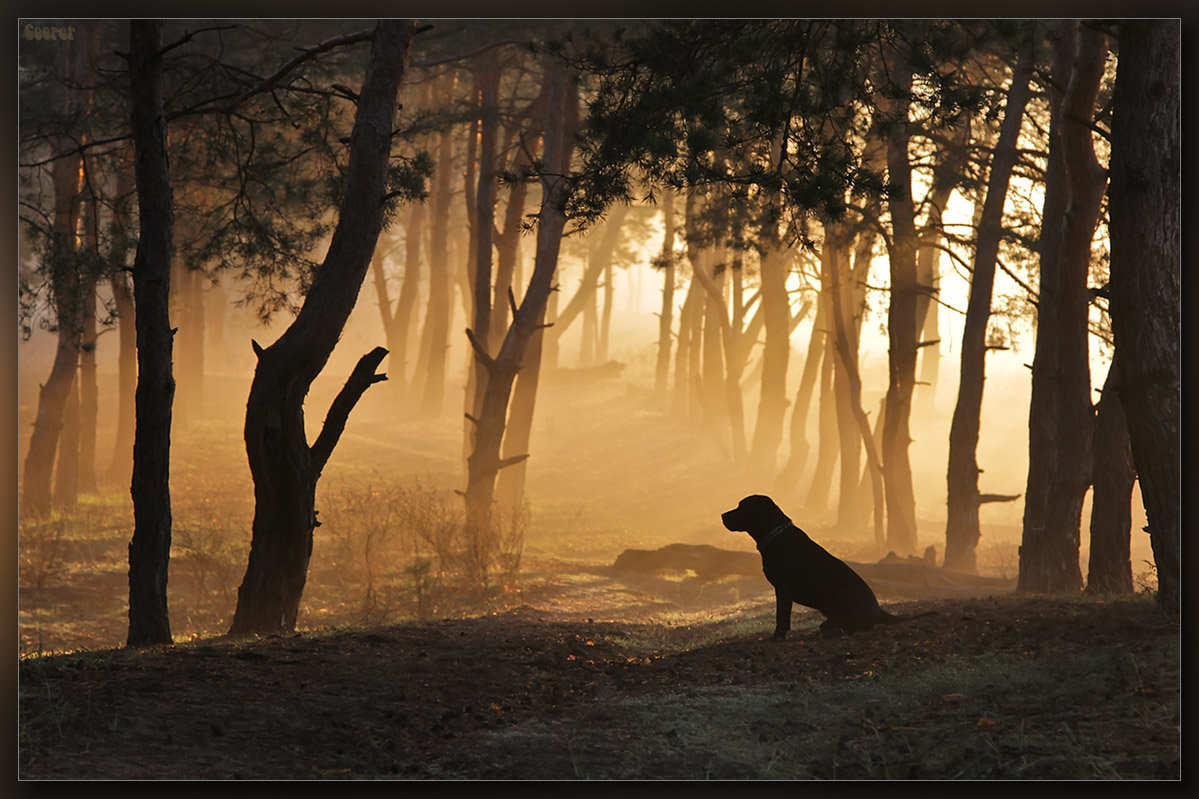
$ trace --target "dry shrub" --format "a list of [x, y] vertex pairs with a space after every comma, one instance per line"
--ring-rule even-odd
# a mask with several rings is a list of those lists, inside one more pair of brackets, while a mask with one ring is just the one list
[[185, 603], [195, 611], [202, 609], [226, 609], [233, 606], [236, 598], [236, 590], [245, 567], [246, 549], [241, 531], [219, 524], [207, 523], [197, 526], [176, 524], [172, 533], [171, 576], [172, 588], [177, 587], [183, 596], [178, 604]]
[[19, 527], [18, 547], [19, 586], [41, 590], [48, 587], [61, 577], [67, 569], [67, 558], [69, 545], [67, 532], [70, 518], [56, 514], [47, 519], [23, 521]]
[[517, 581], [528, 514], [527, 508], [514, 513], [497, 513], [494, 529], [486, 536], [466, 535], [460, 498], [426, 480], [402, 483], [386, 480], [376, 474], [366, 478], [344, 479], [324, 491], [318, 533], [324, 540], [313, 553], [312, 578], [331, 586], [342, 599], [355, 605], [354, 615], [359, 623], [378, 624], [397, 618], [427, 619], [456, 606], [485, 600]]

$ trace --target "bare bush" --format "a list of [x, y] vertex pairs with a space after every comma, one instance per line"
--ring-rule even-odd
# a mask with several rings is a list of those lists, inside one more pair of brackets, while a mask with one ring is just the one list
[[56, 514], [47, 519], [23, 521], [19, 527], [18, 548], [19, 586], [40, 590], [53, 584], [66, 570], [68, 544], [67, 531], [69, 519]]
[[484, 536], [468, 535], [464, 529], [463, 514], [456, 496], [426, 481], [396, 484], [374, 476], [331, 484], [323, 498], [321, 532], [327, 543], [327, 556], [314, 558], [313, 570], [354, 606], [357, 622], [379, 624], [396, 617], [431, 618], [451, 606], [489, 598], [497, 588], [512, 585], [518, 578], [524, 535], [529, 515], [527, 507], [508, 515], [498, 514], [494, 528]]

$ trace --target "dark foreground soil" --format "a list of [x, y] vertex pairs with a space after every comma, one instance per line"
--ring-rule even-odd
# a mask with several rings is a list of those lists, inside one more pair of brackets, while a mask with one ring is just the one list
[[1107, 601], [1005, 597], [900, 602], [897, 612], [933, 609], [938, 614], [836, 640], [806, 640], [818, 617], [800, 613], [792, 641], [763, 641], [772, 623], [765, 607], [690, 626], [597, 622], [523, 609], [494, 615], [372, 629], [306, 633], [255, 640], [210, 639], [145, 651], [110, 650], [25, 658], [20, 663], [20, 776], [24, 779], [456, 779], [953, 778], [1176, 779], [1180, 776], [1179, 631], [1145, 596]]

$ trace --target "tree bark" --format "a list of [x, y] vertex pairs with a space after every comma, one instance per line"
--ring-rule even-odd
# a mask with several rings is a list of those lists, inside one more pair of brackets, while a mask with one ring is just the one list
[[1181, 68], [1180, 23], [1176, 20], [1136, 20], [1119, 22], [1120, 54], [1113, 105], [1111, 165], [1111, 315], [1120, 372], [1119, 395], [1126, 412], [1132, 452], [1145, 505], [1158, 582], [1157, 601], [1162, 610], [1176, 617], [1180, 613], [1181, 535], [1181, 302], [1180, 148]]
[[981, 499], [977, 455], [985, 377], [986, 339], [999, 246], [1003, 230], [1003, 212], [1011, 176], [1017, 157], [1017, 142], [1024, 115], [1034, 63], [1031, 52], [1022, 52], [1013, 70], [1001, 130], [991, 161], [987, 191], [977, 236], [961, 350], [959, 390], [950, 430], [947, 478], [947, 510], [945, 568], [968, 573], [977, 573], [976, 549], [980, 536], [979, 508]]
[[501, 448], [513, 383], [525, 357], [528, 345], [542, 317], [552, 285], [565, 223], [565, 175], [573, 145], [573, 130], [578, 111], [578, 90], [562, 71], [552, 68], [547, 91], [544, 130], [544, 153], [545, 173], [542, 178], [542, 200], [537, 226], [537, 244], [534, 268], [525, 294], [495, 356], [486, 350], [477, 330], [468, 329], [467, 333], [476, 359], [488, 373], [479, 414], [471, 420], [477, 429], [468, 463], [468, 481], [465, 493], [467, 539], [470, 543], [468, 566], [472, 581], [485, 588], [498, 544], [493, 518], [493, 505], [496, 477], [501, 469], [528, 457], [527, 452], [501, 459]]
[[889, 376], [884, 424], [882, 457], [886, 489], [887, 547], [901, 555], [914, 553], [917, 543], [914, 490], [909, 451], [911, 440], [909, 426], [917, 352], [916, 301], [919, 291], [916, 263], [917, 241], [912, 186], [912, 170], [908, 152], [910, 101], [907, 97], [912, 81], [911, 66], [901, 58], [889, 59], [891, 74], [902, 97], [889, 103], [892, 122], [887, 137], [886, 159], [888, 176], [892, 189], [888, 202], [892, 223], [889, 251], [891, 294], [888, 314]]
[[1092, 594], [1132, 593], [1133, 589], [1130, 548], [1132, 496], [1136, 477], [1126, 418], [1119, 391], [1119, 368], [1114, 358], [1104, 384], [1097, 410], [1093, 452], [1093, 486], [1090, 528], [1090, 548], [1086, 592]]
[[110, 279], [110, 286], [115, 305], [118, 329], [118, 394], [117, 425], [112, 457], [106, 473], [106, 481], [111, 484], [127, 484], [131, 476], [135, 418], [134, 397], [137, 377], [136, 366], [136, 339], [134, 303], [124, 272], [115, 272]]
[[380, 346], [362, 357], [332, 405], [316, 441], [308, 446], [302, 404], [311, 384], [325, 366], [355, 304], [382, 227], [393, 124], [399, 85], [405, 71], [416, 26], [413, 20], [385, 20], [377, 23], [350, 142], [349, 162], [336, 226], [327, 251], [296, 319], [276, 342], [266, 349], [255, 345], [258, 361], [247, 404], [245, 440], [255, 491], [255, 509], [249, 561], [229, 634], [259, 634], [294, 630], [312, 549], [317, 481], [341, 434], [350, 411], [366, 389], [386, 376], [374, 373], [387, 351]]
[[[1107, 175], [1097, 161], [1093, 150], [1091, 126], [1107, 49], [1103, 33], [1066, 21], [1054, 46], [1063, 48], [1069, 78], [1061, 98], [1059, 136], [1054, 140], [1051, 120], [1051, 158], [1055, 144], [1061, 153], [1061, 168], [1056, 174], [1065, 181], [1065, 205], [1056, 253], [1058, 258], [1055, 327], [1043, 329], [1038, 318], [1038, 345], [1043, 335], [1051, 336], [1057, 355], [1054, 372], [1039, 377], [1056, 383], [1056, 446], [1044, 452], [1030, 452], [1030, 491], [1034, 457], [1049, 459], [1048, 489], [1031, 512], [1027, 501], [1020, 556], [1018, 592], [1073, 593], [1083, 589], [1079, 557], [1082, 504], [1090, 482], [1091, 440], [1094, 419], [1089, 372], [1088, 279], [1092, 243]], [[1039, 366], [1034, 359], [1034, 390]], [[1039, 311], [1047, 302], [1042, 294]]]
[[130, 23], [130, 69], [132, 122], [139, 215], [139, 233], [133, 275], [138, 370], [135, 397], [136, 420], [131, 487], [135, 529], [129, 547], [129, 621], [127, 647], [171, 643], [167, 591], [172, 522], [169, 470], [172, 410], [175, 388], [172, 363], [173, 339], [169, 308], [173, 243], [173, 201], [169, 175], [166, 120], [163, 105], [162, 22], [135, 20]]

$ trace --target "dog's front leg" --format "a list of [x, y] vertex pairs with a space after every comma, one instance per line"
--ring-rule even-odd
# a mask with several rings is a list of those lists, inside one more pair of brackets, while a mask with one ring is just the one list
[[792, 609], [792, 600], [789, 594], [776, 587], [776, 625], [772, 638], [775, 640], [784, 640], [790, 628], [791, 615]]

